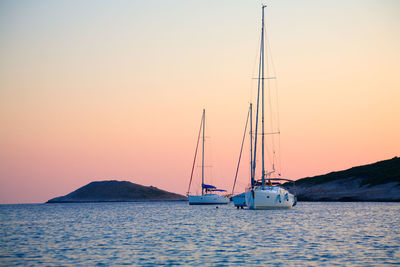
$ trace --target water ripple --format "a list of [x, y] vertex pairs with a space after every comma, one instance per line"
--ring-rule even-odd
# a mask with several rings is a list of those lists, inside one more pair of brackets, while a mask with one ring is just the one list
[[400, 203], [316, 203], [300, 202], [294, 209], [265, 211], [235, 210], [232, 205], [222, 206], [217, 209], [211, 206], [188, 206], [185, 202], [171, 203], [96, 203], [76, 204], [0, 205], [0, 265], [130, 265], [148, 266], [161, 265], [206, 265], [210, 266], [255, 265], [304, 265], [308, 266], [331, 265], [400, 265]]

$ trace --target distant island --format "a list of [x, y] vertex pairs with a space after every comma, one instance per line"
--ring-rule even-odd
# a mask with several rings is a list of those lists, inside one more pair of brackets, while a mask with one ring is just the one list
[[371, 164], [355, 167], [345, 170], [312, 177], [303, 178], [296, 181], [296, 185], [297, 197], [299, 201], [391, 201], [400, 202], [400, 158], [395, 157], [391, 159], [382, 161]]
[[145, 186], [125, 181], [108, 180], [110, 181], [98, 181], [92, 182], [64, 196], [57, 197], [49, 200], [45, 203], [68, 203], [91, 202], [118, 202], [141, 201], [184, 201], [188, 199], [185, 196], [159, 189], [152, 186]]
[[[391, 159], [380, 161], [375, 163], [351, 168], [346, 170], [328, 173], [329, 174], [303, 178], [296, 181], [296, 185], [297, 197], [299, 201], [387, 201], [400, 202], [400, 157], [395, 157]], [[179, 194], [173, 193], [150, 186], [145, 186], [125, 181], [108, 180], [110, 181], [98, 181], [92, 182], [64, 196], [57, 197], [49, 200], [45, 203], [67, 203], [90, 202], [117, 202], [140, 201], [186, 201], [187, 197]]]

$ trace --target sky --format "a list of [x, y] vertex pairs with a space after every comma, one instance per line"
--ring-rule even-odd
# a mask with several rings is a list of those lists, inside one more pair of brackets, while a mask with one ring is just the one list
[[[231, 191], [249, 102], [255, 102], [256, 90], [255, 81], [261, 22], [261, 1], [163, 1], [159, 0], [79, 1], [16, 1], [0, 0], [0, 203], [42, 203], [53, 197], [64, 195], [92, 181], [105, 180], [125, 180], [182, 194], [187, 191], [202, 110], [206, 108], [206, 182]], [[276, 76], [274, 83], [279, 96], [280, 142], [279, 157], [284, 177], [295, 179], [322, 174], [400, 156], [400, 2], [392, 0], [298, 1], [267, 1], [266, 20], [268, 38]], [[245, 146], [236, 191], [244, 190], [249, 181], [249, 146]], [[196, 192], [201, 182], [198, 162], [192, 188]]]

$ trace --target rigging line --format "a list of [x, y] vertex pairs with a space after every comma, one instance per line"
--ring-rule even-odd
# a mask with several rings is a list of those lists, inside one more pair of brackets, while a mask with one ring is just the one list
[[[278, 82], [276, 78], [275, 80], [271, 86], [271, 93], [273, 93], [275, 102], [274, 104], [276, 108], [274, 119], [274, 123], [275, 123], [278, 130], [279, 131], [280, 130], [279, 111], [279, 103], [278, 86]], [[274, 62], [272, 55], [272, 51], [271, 46], [269, 40], [269, 36], [270, 35], [266, 34], [267, 49], [269, 54], [269, 63], [271, 63], [267, 66], [270, 67], [271, 75], [277, 76], [276, 75], [276, 70]], [[275, 91], [275, 92], [272, 91], [276, 90]]]
[[282, 160], [281, 139], [279, 135], [278, 140], [278, 148], [279, 152], [278, 163], [278, 169], [279, 167], [278, 175], [281, 175], [283, 173]]
[[[276, 79], [271, 84], [272, 88], [270, 89], [274, 96], [275, 103], [274, 104], [275, 108], [276, 108], [274, 116], [274, 122], [278, 132], [280, 132], [280, 112], [279, 97], [278, 80]], [[284, 171], [282, 165], [282, 155], [281, 140], [281, 136], [279, 135], [276, 137], [272, 137], [274, 138], [274, 142], [278, 142], [274, 144], [274, 148], [276, 148], [275, 152], [278, 151], [278, 155], [274, 153], [274, 162], [279, 165], [278, 166], [278, 175], [280, 175], [285, 172]], [[271, 48], [271, 46], [269, 42], [269, 37], [267, 40], [267, 48], [269, 51], [270, 57], [270, 61], [272, 69], [273, 75], [276, 75], [276, 70], [272, 55]]]
[[187, 195], [189, 195], [190, 191], [191, 184], [193, 176], [197, 154], [199, 143], [201, 131], [203, 123], [203, 115], [202, 117], [200, 127], [198, 135], [197, 142], [196, 146], [194, 159], [192, 167], [190, 179], [188, 188]]
[[201, 165], [197, 165], [196, 167], [198, 168], [202, 167], [207, 168], [211, 168], [214, 166], [212, 165], [203, 165], [205, 166]]
[[216, 181], [215, 180], [219, 173], [218, 166], [215, 155], [214, 150], [215, 145], [214, 144], [214, 139], [212, 138], [213, 134], [213, 130], [212, 126], [209, 122], [208, 125], [208, 129], [209, 137], [206, 139], [207, 147], [204, 154], [208, 155], [207, 158], [204, 163], [205, 165], [205, 177], [207, 177], [207, 181], [206, 184], [210, 184], [214, 185]]
[[[277, 81], [275, 81], [275, 86], [276, 94], [275, 92], [276, 98], [276, 102], [277, 112], [276, 117], [277, 115], [277, 128], [280, 133], [280, 113], [279, 98], [279, 94]], [[281, 174], [283, 173], [282, 164], [282, 158], [281, 139], [281, 135], [279, 134], [277, 138], [278, 138], [278, 149], [279, 153], [278, 158], [278, 166]]]
[[[261, 38], [259, 35], [256, 49], [256, 51], [253, 63], [252, 73], [251, 77], [254, 77], [254, 74], [256, 70], [256, 64], [257, 66], [256, 62], [257, 64], [258, 53], [257, 53], [259, 49], [260, 39]], [[252, 102], [253, 94], [252, 94], [254, 85], [253, 80], [254, 79], [251, 79], [250, 86], [250, 102], [249, 100], [250, 104]]]
[[[271, 156], [270, 153], [267, 153], [268, 161], [271, 165], [273, 164], [273, 160], [271, 160]], [[266, 150], [269, 151], [271, 151], [269, 147], [269, 146], [268, 142], [266, 145], [267, 146]]]
[[[268, 34], [267, 33], [266, 40], [267, 44], [267, 48], [269, 55], [269, 67], [271, 67], [271, 75], [277, 76], [276, 75], [276, 70], [274, 62], [272, 55], [272, 51], [270, 43]], [[276, 121], [278, 130], [280, 129], [279, 122], [279, 108], [278, 89], [278, 83], [277, 79], [275, 79], [274, 84], [275, 93], [276, 99], [275, 97], [276, 103], [277, 109], [276, 114], [277, 112], [276, 118], [274, 118]]]
[[252, 133], [253, 121], [253, 115], [252, 117], [253, 112], [252, 107], [252, 103], [250, 103], [249, 107], [249, 111], [250, 127], [249, 132], [250, 150], [250, 161], [249, 168], [250, 166], [249, 172], [251, 177], [252, 172], [252, 168], [253, 154], [253, 137]]
[[[260, 84], [262, 79], [258, 79], [258, 83], [257, 100], [256, 118], [255, 123], [256, 121], [255, 130], [254, 150], [253, 152], [254, 154], [253, 160], [253, 164], [251, 172], [251, 188], [255, 187], [254, 186], [254, 180], [256, 164], [257, 146], [257, 141], [258, 125], [259, 105], [260, 99], [259, 101], [260, 93]], [[261, 64], [262, 66], [261, 58], [262, 50], [262, 46], [260, 43], [260, 47], [259, 66], [259, 76], [258, 74], [259, 78], [261, 74]], [[262, 33], [261, 38], [263, 38], [263, 30], [261, 31]]]
[[270, 132], [266, 133], [262, 134], [264, 133], [258, 133], [258, 135], [273, 135], [280, 134], [280, 132]]
[[272, 69], [272, 74], [276, 75], [276, 70], [274, 62], [272, 55], [272, 51], [269, 39], [269, 35], [267, 33], [266, 36], [266, 40], [267, 52], [269, 55], [269, 57]]
[[[269, 37], [268, 33], [267, 26], [264, 26], [266, 45], [267, 43], [267, 49], [266, 53], [267, 53], [266, 59], [266, 63], [267, 75], [270, 76], [270, 64], [269, 60], [272, 59], [272, 55], [269, 41]], [[270, 128], [272, 132], [274, 129], [274, 124], [275, 120], [273, 112], [271, 96], [271, 86], [270, 79], [267, 80], [268, 95], [268, 99], [270, 116]], [[275, 160], [275, 137], [273, 136], [271, 137], [272, 149], [272, 166], [274, 170]]]
[[234, 182], [232, 190], [232, 195], [234, 192], [234, 191], [236, 183], [238, 173], [241, 159], [242, 151], [243, 151], [243, 147], [247, 130], [248, 120], [249, 122], [250, 111], [250, 107], [249, 109], [246, 121], [245, 128], [242, 140], [241, 148], [240, 150], [238, 163], [235, 176]]
[[[275, 92], [275, 96], [276, 104], [275, 102], [276, 110], [276, 118], [275, 116], [277, 131], [280, 132], [280, 114], [279, 97], [278, 82], [275, 78], [274, 85]], [[270, 39], [268, 33], [266, 36], [267, 47], [270, 57], [269, 56], [272, 69], [272, 74], [276, 76], [276, 68], [275, 63], [272, 56], [272, 52], [271, 45], [269, 39]], [[276, 138], [278, 138], [278, 148], [277, 148], [279, 152], [278, 159], [278, 167], [281, 173], [283, 173], [282, 163], [281, 142], [281, 137], [280, 135]]]
[[[276, 126], [278, 131], [280, 132], [281, 130], [280, 116], [279, 93], [278, 80], [273, 81], [275, 91], [275, 95], [276, 105], [275, 103], [276, 109]], [[284, 173], [284, 171], [282, 165], [282, 158], [281, 137], [282, 136], [278, 135], [278, 155], [277, 161], [278, 167], [278, 174], [280, 175]], [[271, 57], [270, 59], [271, 61], [271, 65], [274, 75], [276, 75], [276, 70], [274, 61], [272, 55], [272, 53], [270, 53]], [[271, 52], [271, 47], [269, 43], [268, 44], [268, 48]]]
[[204, 156], [205, 138], [205, 109], [203, 109], [203, 127], [202, 131], [203, 129], [202, 142], [202, 195], [204, 195], [204, 190], [203, 186], [204, 182], [204, 160], [205, 154]]

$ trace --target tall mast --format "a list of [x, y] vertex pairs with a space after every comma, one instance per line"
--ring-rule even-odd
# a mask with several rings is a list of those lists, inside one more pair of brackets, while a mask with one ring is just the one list
[[203, 130], [202, 147], [202, 195], [204, 195], [204, 152], [205, 136], [205, 109], [203, 109]]
[[191, 172], [189, 184], [187, 194], [188, 196], [190, 193], [190, 189], [192, 181], [194, 171], [197, 155], [197, 154], [201, 133], [203, 121], [203, 115], [201, 118], [201, 122], [198, 134], [196, 146], [194, 158]]
[[[262, 94], [264, 93], [263, 88], [261, 88], [263, 84], [263, 62], [264, 56], [263, 58], [264, 48], [264, 11], [265, 5], [262, 5], [262, 27], [261, 36], [260, 55], [259, 62], [258, 79], [257, 102], [256, 113], [255, 126], [254, 143], [254, 147], [252, 167], [251, 188], [254, 188], [255, 184], [255, 172], [256, 166], [257, 148], [258, 130], [259, 116], [260, 94], [260, 89], [262, 89]], [[262, 178], [264, 178], [264, 129], [263, 127], [262, 138], [263, 141], [262, 146]], [[264, 120], [264, 116], [262, 116], [262, 123]], [[264, 111], [264, 109], [261, 110]], [[263, 105], [263, 100], [262, 103]]]
[[250, 103], [250, 109], [249, 107], [250, 117], [250, 133], [249, 131], [250, 137], [250, 158], [251, 176], [251, 183], [252, 185], [254, 180], [253, 163], [253, 144], [252, 127], [252, 103]]
[[262, 9], [262, 24], [261, 43], [261, 61], [262, 59], [261, 66], [262, 72], [261, 76], [261, 80], [262, 86], [261, 85], [262, 93], [262, 186], [264, 189], [265, 183], [265, 175], [264, 156], [264, 107], [264, 8], [267, 6], [263, 4]]
[[241, 147], [239, 155], [239, 158], [235, 175], [234, 183], [232, 189], [232, 196], [234, 193], [234, 191], [236, 183], [239, 170], [241, 159], [241, 157], [243, 149], [245, 139], [247, 130], [247, 127], [251, 111], [251, 105], [250, 103], [250, 107], [247, 114], [246, 120], [245, 127], [242, 140]]

